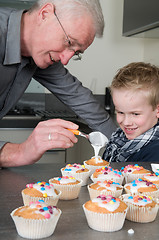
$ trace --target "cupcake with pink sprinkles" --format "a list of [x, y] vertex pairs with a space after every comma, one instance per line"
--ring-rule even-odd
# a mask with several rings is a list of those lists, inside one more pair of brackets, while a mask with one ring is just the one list
[[23, 206], [16, 209], [11, 212], [11, 216], [15, 224], [17, 231], [20, 236], [24, 238], [35, 239], [45, 238], [50, 236], [53, 234], [62, 211], [55, 206], [48, 205], [42, 200], [40, 200], [35, 202], [29, 202], [31, 203], [27, 206]]
[[118, 184], [122, 185], [124, 178], [123, 174], [118, 169], [114, 169], [110, 166], [106, 167], [103, 167], [99, 169], [95, 169], [97, 170], [91, 175], [91, 180], [96, 183], [97, 181], [101, 181], [102, 182], [106, 180], [111, 180], [116, 183], [120, 183]]

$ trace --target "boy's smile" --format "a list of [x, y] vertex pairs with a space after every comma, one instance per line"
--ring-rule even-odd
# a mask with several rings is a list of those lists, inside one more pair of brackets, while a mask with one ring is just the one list
[[130, 140], [135, 138], [142, 134], [151, 128], [157, 123], [159, 116], [159, 110], [156, 106], [156, 108], [154, 111], [148, 100], [147, 93], [148, 90], [139, 90], [139, 89], [135, 91], [133, 90], [129, 90], [125, 88], [117, 89], [115, 89], [114, 87], [112, 96], [116, 111], [116, 118], [118, 123], [120, 127], [124, 132], [127, 138]]

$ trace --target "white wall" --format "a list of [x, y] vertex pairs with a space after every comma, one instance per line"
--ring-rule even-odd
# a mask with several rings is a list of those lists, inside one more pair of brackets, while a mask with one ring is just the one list
[[89, 88], [96, 94], [105, 94], [105, 87], [109, 86], [117, 70], [127, 64], [134, 61], [143, 61], [150, 62], [154, 64], [159, 64], [159, 39], [150, 39], [130, 37], [123, 37], [122, 34], [123, 8], [123, 0], [100, 0], [105, 20], [105, 28], [104, 35], [102, 39], [96, 39], [91, 46], [87, 49], [83, 55], [82, 61], [75, 61], [71, 60], [67, 66], [71, 73], [77, 77], [83, 84], [85, 86]]
[[88, 87], [96, 94], [105, 94], [105, 87], [109, 85], [113, 77], [118, 69], [123, 66], [133, 61], [139, 61], [143, 60], [144, 54], [144, 39], [122, 37], [122, 29], [123, 7], [123, 0], [100, 0], [105, 20], [105, 28], [104, 35], [102, 39], [95, 39], [94, 43], [87, 49], [83, 55], [83, 58], [81, 62], [75, 62], [74, 63], [72, 59], [67, 66], [71, 73], [78, 77], [84, 86]]
[[155, 39], [145, 39], [144, 44], [144, 60], [145, 62], [149, 62], [158, 66], [159, 66], [159, 38]]

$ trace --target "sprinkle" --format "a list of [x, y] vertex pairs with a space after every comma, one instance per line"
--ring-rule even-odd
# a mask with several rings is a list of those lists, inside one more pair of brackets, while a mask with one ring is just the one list
[[45, 194], [44, 192], [43, 197], [47, 197], [48, 196], [46, 192]]
[[133, 187], [138, 185], [135, 183], [132, 184]]
[[37, 208], [41, 208], [42, 206], [39, 204], [36, 205]]
[[46, 211], [48, 210], [48, 207], [43, 207], [43, 210]]
[[129, 196], [128, 199], [133, 199], [133, 197], [131, 196]]
[[47, 213], [43, 216], [45, 216], [45, 218], [49, 219], [50, 218], [50, 214], [48, 213]]
[[29, 188], [33, 188], [33, 184], [31, 183], [32, 184], [27, 184], [26, 187]]

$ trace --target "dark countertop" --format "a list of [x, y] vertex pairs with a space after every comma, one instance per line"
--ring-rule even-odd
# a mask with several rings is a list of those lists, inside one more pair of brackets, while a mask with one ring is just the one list
[[[158, 225], [159, 227], [159, 214], [154, 222], [148, 223], [137, 223], [126, 220], [123, 227], [120, 231], [109, 233], [95, 231], [88, 227], [87, 221], [82, 208], [83, 203], [89, 200], [89, 196], [88, 191], [86, 186], [82, 187], [82, 188], [78, 198], [74, 200], [65, 201], [59, 200], [57, 206], [62, 210], [62, 214], [60, 218], [56, 228], [54, 234], [46, 239], [51, 240], [81, 240], [85, 239], [90, 240], [104, 239], [111, 240], [135, 240], [137, 239], [142, 240], [146, 240], [150, 239], [154, 240], [158, 240], [159, 232]], [[60, 168], [64, 166], [60, 164], [36, 164], [28, 166], [2, 169], [0, 171], [0, 212], [1, 210], [0, 219], [0, 240], [20, 240], [24, 239], [18, 235], [13, 222], [10, 216], [12, 210], [23, 205], [22, 200], [21, 194], [21, 190], [25, 188], [26, 184], [31, 182], [44, 181], [48, 182], [50, 178], [61, 175]], [[112, 163], [111, 166], [119, 169], [123, 166], [128, 165], [125, 163]], [[139, 163], [147, 169], [151, 169], [150, 164], [148, 163]], [[132, 228], [134, 231], [133, 235], [128, 234], [128, 230]]]

